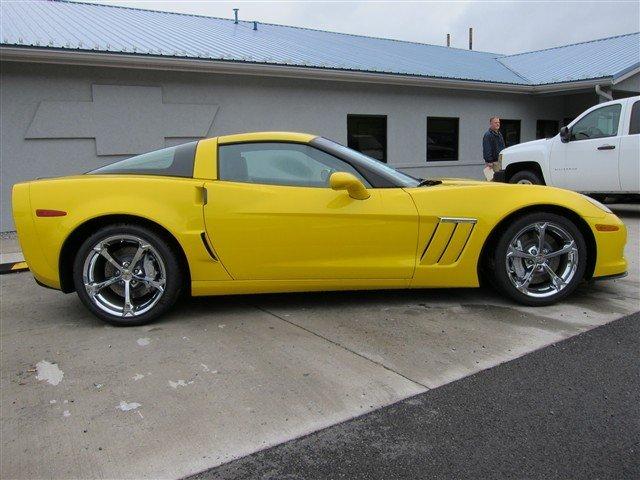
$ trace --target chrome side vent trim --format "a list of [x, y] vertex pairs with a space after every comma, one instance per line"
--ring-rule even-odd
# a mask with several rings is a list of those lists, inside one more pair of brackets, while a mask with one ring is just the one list
[[475, 224], [477, 223], [477, 219], [473, 218], [461, 217], [439, 217], [440, 224], [441, 223], [457, 223], [455, 224], [466, 223]]

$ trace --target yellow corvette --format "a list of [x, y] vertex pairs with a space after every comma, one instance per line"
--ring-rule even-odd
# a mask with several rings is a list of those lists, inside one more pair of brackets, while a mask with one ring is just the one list
[[172, 306], [180, 294], [215, 295], [269, 292], [447, 287], [476, 287], [484, 279], [516, 301], [529, 305], [547, 305], [569, 295], [583, 279], [623, 276], [627, 266], [623, 253], [626, 237], [626, 227], [608, 208], [585, 196], [556, 188], [458, 180], [418, 180], [323, 137], [299, 133], [267, 132], [216, 137], [139, 155], [81, 175], [15, 184], [13, 191], [13, 211], [24, 256], [38, 284], [67, 292], [76, 291], [83, 303], [100, 318], [117, 325], [138, 325], [156, 318]]

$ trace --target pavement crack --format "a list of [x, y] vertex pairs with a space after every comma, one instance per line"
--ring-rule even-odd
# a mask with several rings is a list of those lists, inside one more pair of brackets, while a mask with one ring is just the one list
[[254, 307], [261, 311], [302, 330], [315, 336], [353, 354], [361, 358], [401, 377], [408, 381], [425, 389], [425, 392], [431, 388], [427, 386], [413, 379], [412, 379], [380, 362], [378, 362], [335, 341], [309, 329], [268, 310], [258, 305], [253, 304]]

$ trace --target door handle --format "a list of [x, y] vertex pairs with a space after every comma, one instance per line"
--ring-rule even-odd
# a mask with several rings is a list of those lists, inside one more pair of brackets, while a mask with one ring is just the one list
[[596, 148], [599, 150], [612, 150], [616, 148], [615, 145], [602, 145]]

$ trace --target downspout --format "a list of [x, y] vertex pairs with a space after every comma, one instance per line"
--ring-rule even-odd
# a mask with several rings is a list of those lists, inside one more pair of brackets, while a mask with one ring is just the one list
[[599, 98], [599, 102], [597, 103], [602, 103], [610, 101], [614, 100], [613, 99], [612, 93], [609, 91], [603, 90], [600, 85], [595, 85], [595, 91]]

